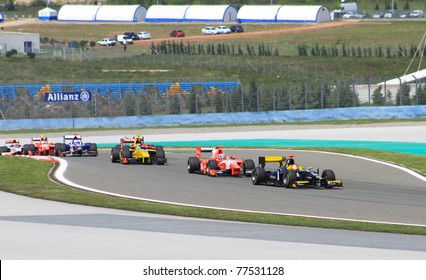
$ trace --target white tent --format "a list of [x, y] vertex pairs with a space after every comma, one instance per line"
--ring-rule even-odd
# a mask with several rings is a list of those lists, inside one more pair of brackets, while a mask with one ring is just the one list
[[414, 83], [418, 80], [422, 80], [426, 78], [426, 69], [422, 69], [424, 70], [420, 70], [394, 79], [388, 80], [386, 82], [378, 83], [381, 84], [383, 85], [385, 83], [388, 85], [398, 85], [404, 83]]
[[189, 22], [235, 22], [237, 17], [237, 11], [235, 7], [227, 5], [192, 5], [186, 10], [184, 21]]
[[357, 3], [353, 2], [351, 3], [341, 3], [340, 6], [341, 7], [341, 11], [345, 13], [350, 12], [354, 12], [356, 13], [358, 9], [357, 8]]
[[110, 21], [132, 22], [139, 22], [144, 20], [147, 12], [146, 8], [142, 6], [138, 5], [102, 5], [96, 14], [96, 21], [105, 21], [112, 22]]
[[38, 11], [38, 19], [41, 20], [49, 21], [50, 20], [57, 20], [58, 12], [55, 10], [48, 7], [47, 7], [43, 9]]
[[101, 6], [95, 5], [65, 5], [60, 8], [60, 9], [58, 13], [58, 21], [95, 21], [96, 19], [96, 14], [98, 10], [99, 10]]
[[303, 22], [312, 23], [316, 23], [327, 22], [331, 21], [330, 11], [327, 7], [321, 6], [302, 6], [284, 5], [278, 12], [276, 19], [277, 22], [284, 22], [305, 23]]
[[189, 7], [189, 5], [153, 5], [148, 8], [146, 15], [145, 21], [148, 22], [181, 22], [184, 20], [186, 11]]
[[281, 8], [283, 6], [279, 5], [269, 5], [265, 6], [249, 5], [243, 5], [238, 12], [237, 19], [238, 22], [276, 22], [276, 17], [278, 12]]

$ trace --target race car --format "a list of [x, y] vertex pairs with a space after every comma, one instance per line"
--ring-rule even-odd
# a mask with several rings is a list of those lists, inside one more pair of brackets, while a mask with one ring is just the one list
[[[254, 169], [251, 175], [251, 180], [254, 185], [267, 185], [290, 188], [305, 187], [322, 187], [326, 188], [343, 187], [343, 184], [341, 180], [337, 180], [334, 171], [329, 169], [323, 170], [322, 175], [319, 175], [319, 168], [315, 172], [310, 166], [307, 170], [295, 163], [293, 155], [285, 157], [283, 156], [269, 156], [259, 157], [259, 166]], [[269, 171], [265, 171], [265, 166], [267, 162], [276, 162], [280, 164], [276, 170]]]
[[48, 141], [47, 137], [42, 136], [40, 137], [35, 137], [31, 138], [31, 144], [25, 144], [23, 147], [23, 151], [24, 155], [47, 155], [54, 156], [55, 154], [55, 145], [59, 145]]
[[55, 145], [54, 152], [55, 156], [64, 156], [64, 157], [68, 155], [73, 156], [98, 156], [97, 143], [84, 143], [81, 136], [77, 134], [73, 135], [67, 135], [63, 136], [63, 143], [58, 143]]
[[22, 155], [23, 153], [23, 148], [20, 144], [20, 141], [17, 139], [7, 139], [9, 140], [5, 140], [5, 146], [2, 146], [0, 152], [4, 155]]
[[156, 146], [152, 144], [148, 144], [144, 143], [144, 138], [140, 136], [136, 136], [134, 137], [122, 137], [120, 140], [120, 144], [115, 147], [111, 149], [111, 160], [114, 164], [116, 162], [120, 162], [123, 164], [135, 163], [150, 164], [164, 165], [167, 161], [164, 150], [162, 146]]
[[[244, 175], [249, 176], [255, 167], [254, 161], [250, 159], [242, 160], [244, 159], [239, 159], [233, 156], [228, 156], [224, 153], [222, 145], [215, 147], [196, 147], [196, 157], [189, 157], [187, 163], [187, 169], [189, 173], [198, 173], [211, 176], [224, 175], [228, 175], [237, 176]], [[206, 152], [210, 152], [211, 156], [207, 158], [201, 158], [202, 153]]]

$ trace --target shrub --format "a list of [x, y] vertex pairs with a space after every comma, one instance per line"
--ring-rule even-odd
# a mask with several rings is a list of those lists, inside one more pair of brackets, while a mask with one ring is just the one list
[[16, 49], [12, 49], [12, 50], [6, 52], [6, 57], [10, 58], [17, 54], [17, 50]]

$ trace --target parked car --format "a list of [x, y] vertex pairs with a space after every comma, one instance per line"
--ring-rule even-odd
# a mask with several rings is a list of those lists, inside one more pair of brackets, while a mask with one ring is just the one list
[[184, 37], [185, 35], [184, 31], [180, 29], [175, 29], [177, 30], [174, 30], [169, 33], [170, 37]]
[[218, 32], [216, 28], [212, 27], [206, 27], [202, 29], [202, 34], [205, 35], [214, 35], [218, 34]]
[[359, 19], [363, 19], [368, 17], [369, 16], [365, 13], [367, 12], [359, 12], [355, 14], [355, 18]]
[[408, 12], [403, 12], [399, 14], [399, 18], [404, 18], [402, 19], [406, 18], [410, 18], [410, 13]]
[[342, 19], [351, 19], [356, 18], [356, 13], [352, 12], [348, 12], [344, 14], [343, 13]]
[[96, 43], [100, 46], [112, 46], [116, 45], [117, 42], [114, 40], [110, 38], [104, 38], [99, 41]]
[[423, 10], [414, 10], [410, 13], [410, 17], [417, 18], [424, 17], [424, 13]]
[[397, 18], [399, 14], [399, 11], [397, 10], [389, 10], [391, 11], [386, 11], [384, 15], [384, 18]]
[[115, 39], [118, 43], [123, 44], [125, 41], [126, 43], [127, 44], [133, 44], [133, 40], [130, 36], [126, 35], [117, 35], [116, 34]]
[[139, 39], [143, 39], [143, 40], [147, 39], [151, 39], [151, 37], [150, 33], [146, 31], [141, 31], [143, 32], [140, 32], [137, 34], [139, 38]]
[[231, 29], [226, 26], [218, 26], [217, 28], [216, 26], [217, 33], [220, 34], [227, 34], [231, 33]]
[[134, 32], [124, 32], [124, 35], [126, 35], [130, 37], [131, 38], [133, 39], [131, 40], [138, 40], [140, 39], [138, 35]]
[[236, 33], [242, 32], [244, 31], [242, 26], [238, 25], [235, 25], [230, 27], [231, 32], [238, 32]]
[[375, 12], [372, 17], [373, 19], [377, 19], [382, 18], [384, 17], [384, 13], [382, 12]]

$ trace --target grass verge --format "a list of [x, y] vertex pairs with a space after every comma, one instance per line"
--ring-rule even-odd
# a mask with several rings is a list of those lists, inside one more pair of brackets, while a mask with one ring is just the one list
[[[406, 234], [419, 235], [426, 235], [426, 227], [348, 221], [301, 217], [294, 216], [241, 212], [182, 206], [127, 199], [94, 193], [61, 185], [49, 180], [48, 175], [54, 166], [52, 163], [38, 161], [15, 157], [0, 157], [0, 190], [26, 196], [43, 199], [76, 204], [133, 211], [180, 216], [257, 223], [337, 229]], [[368, 156], [389, 161], [396, 158], [400, 159], [400, 155], [391, 155], [394, 153], [370, 151]], [[356, 154], [355, 150], [345, 149], [337, 152], [346, 152], [352, 154]], [[410, 165], [411, 156], [406, 156], [406, 164]], [[424, 156], [419, 159], [414, 155], [416, 161], [422, 159], [424, 163]], [[426, 170], [425, 165], [421, 169]]]

